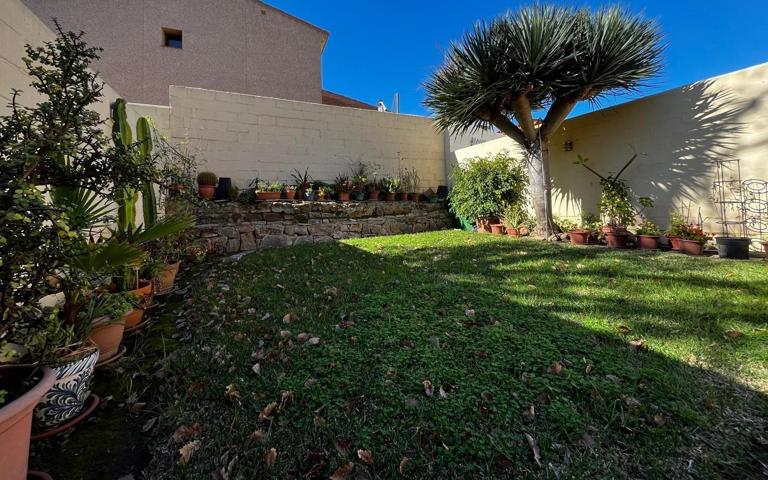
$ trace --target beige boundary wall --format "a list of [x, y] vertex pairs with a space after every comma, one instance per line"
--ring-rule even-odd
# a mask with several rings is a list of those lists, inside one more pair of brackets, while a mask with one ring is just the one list
[[360, 161], [379, 165], [382, 175], [396, 174], [399, 168], [416, 168], [420, 175], [422, 188], [434, 188], [446, 182], [445, 155], [446, 143], [443, 136], [436, 134], [430, 118], [389, 113], [193, 88], [171, 86], [170, 91], [170, 109], [156, 106], [129, 104], [132, 113], [152, 117], [159, 125], [170, 124], [170, 136], [177, 141], [187, 141], [203, 163], [202, 168], [210, 169], [220, 176], [231, 177], [237, 186], [244, 187], [255, 177], [271, 180], [290, 181], [292, 171], [308, 169], [314, 179], [331, 182], [340, 172], [348, 173], [352, 165]]
[[[638, 195], [656, 199], [656, 205], [649, 213], [650, 219], [666, 226], [669, 212], [673, 208], [686, 210], [694, 221], [700, 208], [709, 229], [718, 231], [716, 210], [710, 196], [715, 173], [713, 162], [714, 158], [735, 158], [740, 160], [742, 178], [768, 180], [768, 64], [763, 64], [571, 119], [554, 138], [551, 145], [553, 182], [556, 189], [553, 199], [555, 213], [578, 219], [582, 210], [597, 212], [599, 201], [599, 179], [581, 167], [573, 164], [578, 154], [590, 158], [590, 165], [600, 173], [617, 172], [636, 150], [639, 156], [623, 176]], [[520, 149], [507, 137], [459, 150], [455, 154], [459, 161], [505, 149], [521, 159]], [[563, 151], [566, 140], [573, 141], [573, 151]]]

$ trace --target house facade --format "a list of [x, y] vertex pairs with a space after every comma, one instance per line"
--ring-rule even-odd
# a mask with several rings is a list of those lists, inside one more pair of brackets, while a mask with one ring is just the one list
[[51, 26], [55, 17], [65, 30], [85, 31], [88, 44], [100, 46], [105, 50], [96, 66], [107, 82], [131, 102], [161, 105], [168, 105], [170, 84], [318, 103], [323, 103], [322, 72], [322, 54], [329, 36], [328, 32], [257, 0], [22, 0], [34, 13]]

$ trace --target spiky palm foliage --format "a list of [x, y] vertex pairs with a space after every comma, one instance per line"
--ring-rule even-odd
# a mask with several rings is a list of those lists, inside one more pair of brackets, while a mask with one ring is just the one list
[[[440, 130], [460, 134], [494, 126], [520, 144], [529, 154], [531, 193], [541, 234], [553, 230], [548, 159], [548, 141], [579, 101], [595, 101], [602, 96], [636, 88], [660, 71], [662, 46], [661, 35], [655, 23], [617, 7], [593, 11], [556, 6], [537, 5], [503, 15], [490, 22], [480, 22], [458, 42], [451, 46], [442, 65], [425, 84], [427, 95], [425, 103], [434, 113], [436, 127]], [[547, 109], [544, 120], [538, 127], [533, 120], [533, 111]]]

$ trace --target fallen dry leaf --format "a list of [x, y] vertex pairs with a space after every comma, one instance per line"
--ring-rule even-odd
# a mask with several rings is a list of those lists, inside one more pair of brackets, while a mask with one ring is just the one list
[[641, 338], [637, 339], [636, 339], [629, 342], [629, 347], [631, 351], [637, 351], [641, 350], [644, 346], [645, 344], [645, 340]]
[[277, 450], [274, 448], [270, 448], [265, 455], [265, 462], [267, 466], [267, 467], [271, 467], [274, 463], [276, 461], [277, 455]]
[[724, 334], [726, 338], [734, 339], [743, 337], [745, 335], [741, 332], [732, 330], [730, 331], [726, 331]]
[[357, 455], [360, 460], [367, 464], [372, 465], [373, 465], [373, 459], [372, 455], [369, 450], [358, 449], [357, 451]]
[[399, 465], [398, 470], [401, 475], [405, 475], [405, 471], [410, 463], [411, 462], [410, 458], [406, 457], [403, 457]]
[[345, 480], [349, 478], [352, 473], [354, 469], [354, 464], [350, 462], [341, 466], [331, 475], [330, 480]]
[[320, 338], [318, 337], [312, 337], [306, 342], [308, 346], [309, 345], [318, 345], [320, 342]]
[[445, 390], [443, 386], [441, 385], [439, 389], [439, 394], [441, 398], [448, 398], [448, 394]]
[[280, 333], [281, 338], [286, 339], [291, 337], [292, 333], [288, 330], [281, 330]]
[[317, 427], [323, 427], [326, 423], [326, 419], [319, 415], [315, 415], [314, 418], [314, 425]]
[[434, 388], [430, 380], [425, 380], [422, 382], [424, 389], [425, 393], [428, 397], [432, 397], [434, 394]]
[[253, 432], [250, 437], [252, 441], [263, 442], [266, 438], [266, 433], [262, 430], [260, 429]]
[[200, 448], [201, 444], [199, 440], [195, 440], [186, 444], [179, 449], [180, 458], [178, 463], [182, 465], [186, 465], [189, 461], [194, 453]]
[[226, 398], [230, 400], [235, 400], [233, 401], [241, 402], [242, 399], [234, 384], [230, 384], [226, 387], [225, 394]]
[[257, 375], [261, 375], [261, 368], [259, 363], [257, 363], [253, 365], [252, 368], [253, 373]]
[[619, 333], [625, 335], [632, 331], [633, 330], [629, 327], [624, 325], [620, 325], [618, 328]]
[[654, 415], [653, 420], [654, 424], [659, 427], [664, 426], [666, 423], [666, 416], [662, 413], [656, 413], [658, 414]]
[[547, 369], [547, 373], [553, 373], [556, 375], [560, 375], [562, 374], [564, 370], [564, 366], [561, 362], [557, 361], [556, 361]]
[[625, 404], [630, 407], [633, 407], [641, 405], [641, 402], [635, 398], [631, 396], [627, 395], [624, 395], [621, 397]]
[[258, 418], [262, 421], [270, 421], [278, 406], [277, 402], [269, 403], [260, 413]]
[[293, 313], [287, 313], [282, 319], [282, 321], [286, 324], [288, 324], [292, 322], [298, 321], [298, 316]]
[[468, 317], [473, 317], [475, 316], [475, 312], [474, 309], [468, 309], [465, 311], [465, 315]]
[[195, 423], [191, 426], [183, 425], [179, 426], [176, 430], [172, 436], [174, 443], [180, 444], [194, 440], [200, 437], [202, 429], [199, 423]]
[[302, 342], [302, 343], [310, 339], [311, 335], [308, 333], [301, 333], [296, 336], [297, 341]]
[[541, 462], [540, 451], [538, 446], [534, 438], [530, 434], [526, 433], [525, 434], [526, 439], [532, 451], [534, 459], [538, 466], [541, 467]]

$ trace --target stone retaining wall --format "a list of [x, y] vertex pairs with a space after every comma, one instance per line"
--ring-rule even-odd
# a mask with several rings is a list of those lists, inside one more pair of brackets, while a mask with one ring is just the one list
[[198, 209], [196, 229], [200, 238], [204, 238], [211, 252], [230, 253], [295, 245], [319, 243], [349, 238], [421, 232], [452, 228], [454, 219], [443, 204], [404, 202], [286, 202], [276, 201], [245, 205], [237, 203], [209, 204]]

